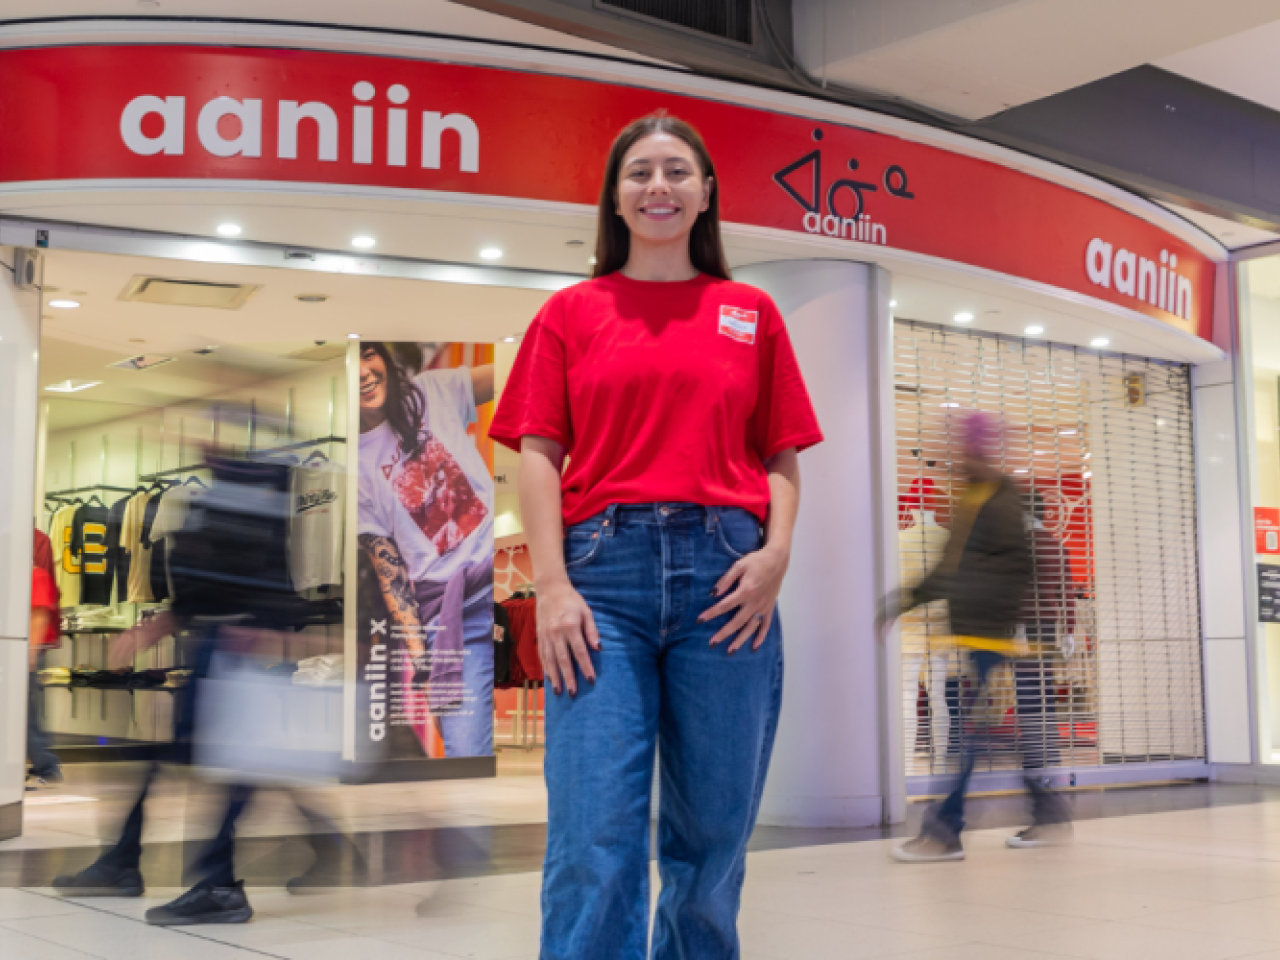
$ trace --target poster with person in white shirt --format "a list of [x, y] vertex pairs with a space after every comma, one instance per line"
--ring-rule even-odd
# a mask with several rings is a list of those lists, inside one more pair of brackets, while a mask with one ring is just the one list
[[490, 345], [367, 342], [361, 345], [359, 390], [358, 507], [360, 642], [357, 756], [361, 759], [488, 756], [493, 754], [493, 626], [494, 490], [491, 443], [487, 433], [494, 394], [494, 370]]

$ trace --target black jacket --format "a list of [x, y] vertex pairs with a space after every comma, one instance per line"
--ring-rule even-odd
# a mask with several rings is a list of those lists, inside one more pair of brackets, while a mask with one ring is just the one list
[[970, 485], [957, 510], [949, 544], [942, 560], [915, 589], [904, 595], [903, 610], [936, 600], [948, 601], [952, 633], [957, 637], [1009, 642], [1013, 637], [1035, 572], [1020, 494], [1006, 477], [996, 482]]

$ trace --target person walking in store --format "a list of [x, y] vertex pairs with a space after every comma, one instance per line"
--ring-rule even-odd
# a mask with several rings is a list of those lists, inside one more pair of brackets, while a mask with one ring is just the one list
[[[963, 737], [961, 771], [947, 799], [926, 809], [920, 835], [893, 850], [895, 859], [905, 862], [929, 862], [965, 859], [961, 836], [964, 826], [965, 795], [979, 752], [989, 747], [989, 722], [983, 709], [974, 709], [985, 700], [993, 673], [1017, 653], [1016, 632], [1033, 575], [1031, 554], [1020, 494], [994, 461], [1000, 427], [999, 420], [982, 411], [970, 411], [961, 417], [962, 464], [969, 481], [958, 505], [950, 537], [940, 563], [914, 588], [886, 600], [878, 624], [882, 638], [889, 623], [903, 612], [936, 600], [947, 600], [953, 641], [967, 653], [970, 683], [967, 714], [974, 723], [975, 734]], [[1049, 814], [1043, 785], [1027, 779], [1038, 819]]]
[[37, 529], [35, 540], [35, 560], [33, 571], [29, 633], [29, 678], [27, 736], [27, 755], [31, 765], [26, 784], [27, 791], [63, 781], [60, 762], [51, 748], [40, 719], [40, 704], [44, 693], [39, 681], [39, 672], [45, 651], [57, 647], [59, 640], [59, 593], [51, 571], [52, 561], [48, 538]]
[[494, 399], [494, 365], [416, 371], [385, 342], [363, 343], [360, 360], [360, 407], [358, 541], [376, 578], [388, 615], [415, 664], [414, 685], [424, 690], [447, 757], [491, 756], [494, 752], [493, 537], [494, 485], [491, 471], [466, 428], [477, 420], [477, 407]]
[[[174, 743], [161, 753], [161, 760], [189, 763], [197, 716], [196, 696], [217, 652], [243, 653], [245, 633], [296, 630], [305, 623], [305, 609], [292, 586], [286, 552], [289, 512], [289, 464], [206, 456], [213, 478], [212, 487], [190, 512], [180, 533], [175, 534], [169, 569], [176, 590], [171, 609], [147, 620], [118, 637], [109, 654], [112, 669], [128, 665], [136, 654], [166, 637], [186, 631], [190, 638], [192, 683], [177, 694]], [[254, 912], [234, 871], [234, 828], [255, 790], [249, 784], [232, 784], [227, 788], [220, 827], [194, 867], [204, 878], [173, 902], [147, 910], [146, 921], [157, 926], [247, 922]], [[158, 770], [153, 762], [117, 843], [81, 873], [54, 878], [53, 889], [66, 896], [141, 896], [145, 888], [140, 866], [146, 797]], [[316, 831], [310, 836], [319, 863], [328, 864], [327, 849], [342, 840], [304, 808]], [[290, 881], [291, 893], [299, 883]]]
[[524, 337], [489, 434], [521, 454], [520, 501], [535, 577], [540, 654], [548, 685], [546, 778], [549, 796], [549, 833], [543, 883], [542, 960], [639, 960], [649, 941], [649, 829], [655, 750], [661, 756], [658, 859], [662, 885], [652, 932], [652, 958], [740, 956], [736, 927], [747, 845], [757, 814], [779, 714], [782, 678], [782, 633], [775, 606], [788, 564], [799, 499], [799, 452], [822, 438], [782, 317], [766, 293], [731, 280], [719, 235], [719, 184], [703, 140], [690, 125], [662, 114], [634, 121], [619, 134], [608, 156], [601, 192], [594, 277], [551, 296]]

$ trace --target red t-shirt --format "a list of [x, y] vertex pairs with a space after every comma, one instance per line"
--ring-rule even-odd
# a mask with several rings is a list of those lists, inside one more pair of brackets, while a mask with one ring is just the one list
[[33, 570], [31, 605], [32, 611], [43, 609], [51, 612], [51, 619], [45, 637], [41, 638], [40, 646], [55, 647], [59, 645], [59, 591], [53, 578], [41, 567], [36, 566]]
[[570, 457], [562, 482], [564, 524], [576, 524], [615, 503], [685, 502], [745, 508], [763, 520], [770, 500], [764, 460], [789, 447], [803, 449], [823, 439], [783, 321], [771, 298], [756, 288], [703, 275], [686, 282], [642, 282], [615, 273], [559, 291], [548, 301], [526, 333], [489, 432], [493, 439], [518, 451], [522, 436], [537, 435], [562, 443]]

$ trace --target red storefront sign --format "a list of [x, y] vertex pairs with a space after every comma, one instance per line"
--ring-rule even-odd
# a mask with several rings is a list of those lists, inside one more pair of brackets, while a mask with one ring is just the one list
[[637, 87], [491, 68], [315, 51], [165, 46], [98, 46], [0, 51], [0, 183], [204, 179], [370, 186], [593, 204], [609, 143], [626, 122], [662, 108], [701, 129], [718, 166], [725, 219], [730, 222], [829, 236], [851, 244], [887, 246], [1031, 280], [1128, 307], [1208, 339], [1215, 264], [1181, 238], [1101, 200], [1005, 166], [864, 129]]
[[1254, 507], [1255, 553], [1260, 554], [1280, 555], [1280, 508]]

